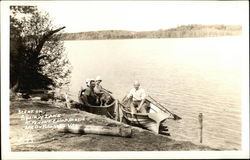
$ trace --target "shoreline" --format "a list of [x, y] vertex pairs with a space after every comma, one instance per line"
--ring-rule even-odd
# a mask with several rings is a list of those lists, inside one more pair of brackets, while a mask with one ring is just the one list
[[209, 25], [191, 24], [189, 25], [184, 25], [178, 26], [174, 28], [163, 29], [148, 31], [141, 31], [119, 30], [109, 30], [89, 31], [81, 32], [65, 33], [61, 34], [61, 39], [64, 40], [98, 40], [119, 39], [133, 39], [154, 38], [152, 39], [159, 38], [201, 38], [210, 37], [231, 36], [238, 36], [242, 34], [242, 26], [240, 25], [225, 25], [219, 24]]
[[120, 39], [70, 39], [62, 40], [60, 41], [67, 42], [82, 41], [115, 41], [122, 40], [120, 41], [125, 40], [123, 41], [130, 40], [157, 40], [172, 39], [201, 39], [201, 38], [205, 39], [214, 38], [212, 39], [217, 38], [235, 38], [239, 37], [239, 38], [243, 35], [231, 36], [233, 35], [229, 35], [225, 36], [218, 36], [202, 37], [182, 37], [166, 38], [136, 38]]
[[[60, 119], [81, 119], [78, 121], [72, 121], [67, 124], [72, 125], [77, 124], [94, 125], [109, 126], [126, 127], [127, 125], [105, 117], [74, 109], [66, 108], [63, 103], [53, 104], [48, 102], [29, 100], [12, 100], [10, 103], [10, 137], [11, 151], [19, 152], [24, 151], [205, 151], [214, 151], [221, 150], [202, 145], [198, 145], [188, 141], [177, 141], [168, 136], [160, 135], [154, 133], [137, 127], [132, 127], [132, 134], [131, 138], [118, 137], [93, 134], [84, 134], [60, 133], [56, 127], [48, 128], [35, 127], [27, 129], [25, 126], [33, 124], [23, 120], [20, 118], [32, 115], [54, 115], [58, 114]], [[53, 116], [47, 119], [54, 118], [57, 116]], [[59, 123], [53, 123], [50, 125], [55, 125]]]
[[202, 36], [198, 37], [200, 36], [192, 37], [168, 37], [152, 38], [148, 37], [142, 38], [113, 38], [107, 39], [109, 38], [105, 39], [63, 39], [60, 41], [99, 41], [114, 40], [147, 40], [162, 39], [192, 39], [207, 38], [216, 38], [231, 37], [239, 37], [243, 35], [224, 35], [222, 36]]

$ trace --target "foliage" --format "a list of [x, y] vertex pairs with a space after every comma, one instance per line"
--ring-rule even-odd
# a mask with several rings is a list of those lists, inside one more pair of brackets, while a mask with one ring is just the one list
[[31, 89], [48, 89], [48, 86], [51, 85], [55, 87], [59, 87], [63, 85], [68, 83], [70, 74], [70, 64], [64, 51], [63, 43], [60, 39], [61, 35], [56, 33], [60, 31], [66, 27], [57, 28], [53, 25], [48, 14], [48, 13], [41, 12], [34, 6], [10, 6], [10, 88], [15, 86], [15, 90], [19, 90], [28, 91]]

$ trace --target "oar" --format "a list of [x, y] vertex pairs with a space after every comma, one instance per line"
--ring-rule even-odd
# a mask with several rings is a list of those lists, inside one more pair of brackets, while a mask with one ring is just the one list
[[104, 88], [102, 88], [102, 89], [110, 94], [112, 94], [112, 92]]
[[175, 120], [178, 120], [182, 118], [180, 117], [175, 114], [171, 112], [161, 104], [149, 95], [147, 96], [154, 101], [156, 103], [162, 107], [171, 114], [172, 114]]

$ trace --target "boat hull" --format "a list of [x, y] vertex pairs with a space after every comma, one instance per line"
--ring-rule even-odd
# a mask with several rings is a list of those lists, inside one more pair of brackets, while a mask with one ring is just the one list
[[108, 94], [111, 96], [111, 102], [108, 104], [103, 106], [99, 106], [91, 105], [89, 106], [85, 105], [81, 99], [81, 92], [79, 95], [79, 101], [81, 105], [82, 106], [78, 109], [82, 110], [87, 111], [87, 112], [99, 115], [102, 115], [112, 119], [115, 119], [116, 115], [115, 108], [116, 110], [118, 102], [112, 95]]
[[102, 106], [87, 106], [83, 104], [82, 105], [81, 111], [82, 110], [95, 114], [99, 115], [103, 115], [112, 119], [115, 119], [115, 114], [116, 116], [115, 111], [116, 105], [117, 103], [115, 99], [114, 102], [113, 101], [110, 105]]
[[154, 132], [158, 134], [170, 135], [167, 125], [166, 121], [169, 119], [173, 119], [173, 118], [172, 114], [169, 113], [162, 110], [154, 104], [149, 100], [148, 99], [146, 100], [150, 105], [149, 113], [136, 113], [132, 114], [129, 109], [130, 104], [132, 101], [130, 100], [126, 102], [122, 101], [120, 104], [119, 102], [120, 118], [121, 116], [120, 121], [121, 121], [125, 123], [147, 129]]

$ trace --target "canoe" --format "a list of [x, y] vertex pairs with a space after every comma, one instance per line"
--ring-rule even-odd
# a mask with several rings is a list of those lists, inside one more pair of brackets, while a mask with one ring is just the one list
[[148, 98], [144, 101], [150, 105], [148, 113], [135, 113], [132, 115], [130, 111], [129, 107], [132, 102], [132, 98], [126, 101], [124, 101], [125, 97], [119, 105], [118, 103], [118, 105], [120, 112], [120, 121], [124, 122], [124, 123], [140, 127], [154, 132], [158, 134], [170, 135], [167, 124], [167, 121], [171, 119], [175, 120], [175, 116], [165, 108], [154, 102]]
[[81, 99], [81, 95], [83, 94], [84, 90], [80, 91], [78, 98], [81, 105], [81, 107], [79, 109], [95, 114], [99, 115], [103, 115], [109, 118], [114, 119], [115, 119], [116, 116], [115, 109], [118, 103], [118, 101], [112, 96], [113, 95], [105, 92], [104, 94], [108, 94], [111, 98], [110, 102], [108, 104], [101, 106], [94, 105], [88, 106], [87, 106], [83, 103]]

